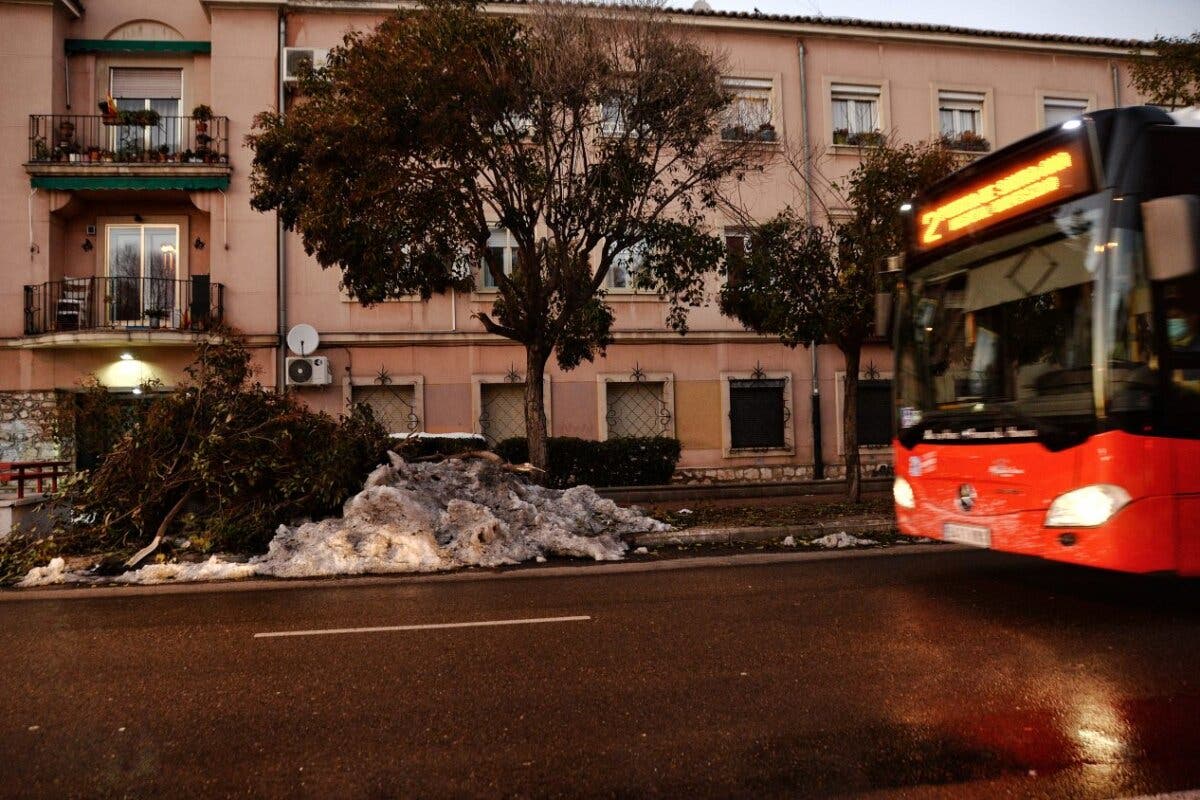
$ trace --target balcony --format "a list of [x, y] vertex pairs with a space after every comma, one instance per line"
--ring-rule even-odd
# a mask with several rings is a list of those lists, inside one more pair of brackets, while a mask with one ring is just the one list
[[209, 330], [223, 320], [223, 285], [211, 282], [206, 274], [183, 279], [144, 277], [82, 277], [24, 286], [24, 346], [47, 346], [67, 344], [118, 345], [137, 340], [149, 341], [159, 344], [191, 344], [197, 335]]
[[25, 165], [35, 187], [58, 189], [225, 189], [229, 184], [228, 117], [160, 116], [151, 111], [124, 111], [118, 116], [80, 115], [30, 115], [28, 160]]

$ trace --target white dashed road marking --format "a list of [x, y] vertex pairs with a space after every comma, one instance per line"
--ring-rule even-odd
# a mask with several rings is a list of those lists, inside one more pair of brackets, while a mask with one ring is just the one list
[[286, 637], [391, 632], [480, 627], [506, 626], [585, 621], [591, 620], [591, 616], [564, 616], [558, 617], [476, 621], [470, 622], [442, 623], [371, 627], [322, 629], [308, 630], [268, 632], [255, 633], [253, 638], [275, 638]]

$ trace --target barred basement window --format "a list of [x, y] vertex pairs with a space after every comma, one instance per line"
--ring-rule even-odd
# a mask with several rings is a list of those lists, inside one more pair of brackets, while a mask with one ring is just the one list
[[482, 434], [489, 444], [493, 445], [508, 438], [526, 436], [524, 412], [524, 395], [525, 387], [523, 383], [485, 383], [480, 386], [480, 414], [479, 421]]
[[386, 385], [357, 385], [351, 387], [351, 403], [362, 403], [370, 407], [376, 419], [389, 433], [408, 434], [421, 430], [421, 421], [416, 412], [415, 386], [411, 385]]
[[663, 382], [609, 382], [606, 388], [607, 407], [606, 416], [609, 439], [623, 437], [646, 437], [663, 436], [670, 432], [671, 414], [665, 399]]
[[770, 449], [786, 447], [785, 427], [787, 420], [785, 395], [786, 379], [730, 379], [729, 386], [730, 449]]
[[892, 408], [891, 397], [892, 385], [890, 380], [860, 380], [858, 387], [857, 426], [859, 446], [890, 445], [892, 438]]

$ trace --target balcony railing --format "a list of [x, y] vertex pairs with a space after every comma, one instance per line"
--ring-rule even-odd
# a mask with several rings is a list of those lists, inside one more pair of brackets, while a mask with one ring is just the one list
[[92, 115], [30, 115], [29, 162], [38, 164], [67, 163], [74, 165], [136, 164], [220, 164], [228, 162], [228, 117], [215, 117], [204, 119], [181, 116], [158, 116], [151, 112], [123, 112], [124, 116], [111, 117]]
[[71, 278], [24, 287], [24, 327], [26, 336], [71, 331], [122, 330], [158, 330], [196, 332], [208, 330], [223, 319], [223, 285], [211, 282], [206, 274], [183, 279], [144, 277], [94, 277]]

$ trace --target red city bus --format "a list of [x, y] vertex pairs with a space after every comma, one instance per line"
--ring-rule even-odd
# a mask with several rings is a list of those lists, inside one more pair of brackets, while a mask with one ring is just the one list
[[1139, 107], [1097, 111], [1011, 145], [962, 169], [905, 206], [909, 234], [897, 306], [895, 385], [896, 428], [894, 493], [899, 526], [903, 533], [1128, 572], [1172, 571], [1200, 575], [1200, 197], [1200, 114]]

